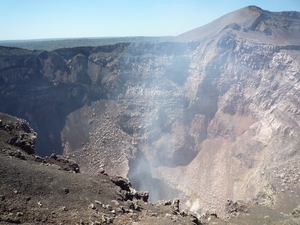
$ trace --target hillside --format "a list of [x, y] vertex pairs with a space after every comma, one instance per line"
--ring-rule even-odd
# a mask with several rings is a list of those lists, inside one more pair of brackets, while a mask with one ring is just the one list
[[227, 14], [217, 19], [206, 25], [184, 33], [173, 38], [174, 41], [207, 41], [223, 33], [230, 33], [236, 37], [249, 39], [253, 42], [256, 42], [281, 45], [299, 44], [300, 26], [299, 22], [300, 16], [299, 12], [291, 11], [293, 12], [270, 12], [255, 6], [249, 6]]
[[187, 211], [179, 210], [179, 201], [175, 200], [167, 204], [163, 201], [156, 204], [148, 203], [149, 194], [146, 192], [139, 192], [133, 189], [130, 183], [127, 179], [117, 176], [110, 176], [103, 170], [99, 170], [96, 175], [81, 174], [78, 164], [59, 155], [51, 154], [53, 155], [43, 158], [34, 154], [34, 150], [30, 152], [24, 151], [23, 146], [18, 146], [19, 141], [12, 142], [17, 138], [25, 141], [32, 138], [25, 138], [37, 135], [28, 125], [26, 121], [10, 116], [6, 114], [0, 113], [0, 174], [1, 178], [0, 195], [0, 224], [100, 224], [132, 224], [136, 223], [149, 224], [174, 224], [174, 221], [185, 224], [198, 224], [198, 220], [195, 215]]
[[160, 199], [171, 199], [179, 197], [184, 206], [200, 214], [209, 210], [224, 218], [227, 199], [253, 201], [287, 214], [299, 205], [300, 188], [299, 151], [299, 108], [300, 44], [298, 39], [300, 31], [299, 12], [268, 12], [252, 5], [226, 15], [204, 26], [175, 37], [166, 42], [121, 43], [96, 47], [63, 48], [52, 51], [32, 51], [11, 47], [0, 47], [0, 111], [26, 119], [38, 134], [36, 142], [36, 153], [44, 157], [53, 153], [60, 154], [79, 163], [82, 172], [94, 174], [101, 168], [113, 175], [120, 175], [130, 179], [135, 189], [150, 191], [149, 201], [154, 202]]
[[[26, 121], [0, 112], [0, 174], [1, 178], [0, 195], [0, 224], [99, 224], [165, 224], [189, 224], [193, 225], [202, 224], [254, 224], [266, 222], [272, 222], [276, 224], [294, 224], [300, 222], [296, 217], [300, 215], [300, 209], [293, 210], [294, 217], [290, 215], [284, 215], [271, 209], [253, 203], [226, 201], [227, 220], [222, 220], [213, 212], [208, 211], [200, 216], [189, 211], [181, 205], [179, 199], [169, 200], [161, 200], [155, 203], [148, 202], [149, 196], [148, 192], [133, 190], [130, 181], [119, 176], [109, 176], [102, 168], [93, 175], [80, 173], [80, 168], [77, 163], [62, 156], [53, 154], [44, 158], [34, 154], [34, 142], [36, 134], [28, 125]], [[25, 145], [20, 145], [20, 140], [27, 143], [31, 142], [33, 148], [28, 153], [28, 148], [23, 149]]]

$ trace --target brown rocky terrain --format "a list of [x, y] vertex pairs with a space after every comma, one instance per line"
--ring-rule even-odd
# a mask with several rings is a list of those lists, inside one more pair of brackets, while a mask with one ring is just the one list
[[126, 43], [97, 47], [64, 48], [51, 51], [30, 51], [16, 48], [0, 47], [0, 111], [26, 119], [38, 133], [36, 148], [37, 153], [44, 156], [54, 153], [63, 155], [78, 162], [82, 172], [94, 174], [103, 169], [112, 175], [119, 175], [129, 178], [136, 189], [149, 191], [151, 203], [161, 199], [171, 199], [179, 197], [184, 206], [201, 215], [208, 210], [222, 217], [226, 217], [225, 208], [226, 199], [254, 201], [287, 214], [300, 204], [299, 136], [300, 132], [299, 120], [300, 30], [300, 12], [268, 12], [254, 6], [249, 6], [226, 15], [207, 25], [178, 36], [167, 42], [145, 43]]
[[[0, 130], [1, 136], [0, 145], [0, 175], [1, 179], [0, 194], [0, 224], [77, 224], [81, 225], [88, 224], [128, 224], [132, 225], [143, 224], [189, 224], [193, 225], [200, 224], [260, 224], [264, 223], [273, 224], [299, 224], [300, 208], [295, 208], [290, 215], [285, 215], [253, 202], [240, 201], [236, 202], [228, 200], [225, 206], [226, 220], [219, 219], [215, 212], [207, 212], [200, 216], [193, 213], [183, 208], [178, 197], [173, 200], [161, 200], [155, 203], [148, 203], [149, 193], [133, 189], [129, 180], [119, 176], [109, 176], [104, 170], [100, 170], [95, 174], [82, 174], [77, 163], [62, 156], [54, 154], [50, 156], [42, 157], [34, 154], [34, 139], [36, 134], [28, 125], [26, 121], [4, 114], [0, 112]], [[30, 152], [22, 145], [18, 145], [18, 141], [11, 140], [21, 140], [32, 144]]]
[[148, 192], [137, 191], [132, 188], [128, 179], [117, 176], [109, 176], [103, 169], [94, 175], [88, 174], [81, 174], [78, 164], [61, 156], [54, 154], [43, 158], [34, 154], [34, 143], [30, 152], [23, 148], [24, 145], [18, 145], [18, 141], [13, 142], [12, 139], [18, 138], [29, 143], [36, 134], [28, 125], [26, 121], [10, 116], [6, 114], [0, 113], [0, 131], [1, 135], [0, 148], [0, 175], [1, 179], [0, 192], [0, 224], [111, 224], [199, 224], [200, 222], [194, 214], [184, 210], [180, 210], [179, 200], [169, 201], [161, 201], [154, 204], [148, 202], [149, 195]]

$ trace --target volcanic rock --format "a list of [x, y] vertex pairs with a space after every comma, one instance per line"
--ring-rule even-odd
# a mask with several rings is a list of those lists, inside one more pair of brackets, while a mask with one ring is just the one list
[[[68, 160], [59, 155], [53, 154], [49, 157], [42, 158], [35, 155], [30, 155], [21, 149], [22, 146], [10, 145], [3, 140], [12, 134], [5, 132], [1, 137], [0, 144], [1, 148], [0, 155], [0, 175], [1, 179], [0, 194], [0, 224], [90, 224], [132, 224], [132, 218], [137, 222], [141, 224], [170, 224], [170, 220], [161, 217], [167, 212], [171, 213], [171, 209], [167, 207], [162, 207], [158, 209], [155, 205], [145, 203], [150, 195], [146, 192], [141, 191], [137, 192], [131, 188], [129, 190], [136, 199], [125, 201], [119, 201], [116, 194], [126, 190], [120, 189], [119, 185], [127, 190], [130, 186], [130, 182], [125, 178], [100, 174], [95, 175], [87, 174], [81, 174], [75, 170], [73, 174], [65, 170], [58, 169], [53, 165], [56, 163], [68, 163]], [[9, 131], [13, 134], [16, 132], [35, 132], [29, 127], [19, 125], [24, 123], [28, 125], [26, 121], [1, 113], [0, 118], [3, 126], [10, 124]], [[177, 220], [184, 224], [195, 224], [188, 219], [178, 215]], [[20, 152], [24, 155], [25, 161], [13, 154], [7, 154], [8, 149], [9, 153], [16, 152]], [[153, 211], [159, 216], [154, 218], [146, 213]], [[91, 203], [94, 199], [101, 199], [101, 202], [94, 200], [95, 204]], [[40, 158], [41, 162], [35, 159]], [[128, 210], [124, 210], [125, 206]]]
[[[14, 118], [8, 115], [1, 113], [0, 114], [0, 127], [2, 146], [4, 141], [5, 142], [11, 145], [19, 147], [23, 150], [29, 154], [35, 154], [35, 148], [36, 134], [29, 126], [28, 122], [25, 121], [25, 120]], [[21, 152], [17, 152], [17, 157], [21, 157]]]
[[297, 218], [300, 218], [300, 206], [299, 205], [294, 209], [293, 210], [291, 213], [292, 215], [293, 216]]
[[[254, 6], [250, 6], [225, 15], [211, 23], [173, 38], [169, 42], [142, 43], [125, 43], [96, 47], [64, 48], [52, 51], [30, 51], [16, 48], [0, 47], [0, 111], [24, 118], [38, 133], [36, 152], [43, 157], [55, 153], [73, 159], [81, 165], [81, 172], [96, 173], [101, 168], [109, 174], [128, 177], [134, 189], [149, 191], [149, 202], [180, 197], [187, 208], [193, 208], [198, 214], [207, 209], [214, 211], [221, 217], [225, 216], [225, 202], [229, 199], [258, 199], [259, 203], [272, 207], [284, 213], [290, 213], [298, 204], [299, 182], [299, 136], [300, 132], [299, 119], [300, 24], [298, 12], [269, 12]], [[11, 136], [9, 142], [29, 146], [21, 140], [22, 136]], [[120, 188], [124, 188], [123, 193], [130, 199], [132, 194], [124, 181]], [[278, 176], [285, 173], [283, 179]]]

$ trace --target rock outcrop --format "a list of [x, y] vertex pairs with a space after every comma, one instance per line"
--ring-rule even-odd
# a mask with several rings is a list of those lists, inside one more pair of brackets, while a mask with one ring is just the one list
[[[170, 218], [173, 208], [169, 206], [164, 206], [157, 204], [151, 204], [147, 203], [149, 193], [142, 191], [137, 191], [132, 188], [128, 179], [118, 176], [109, 176], [105, 171], [94, 175], [88, 174], [79, 174], [79, 165], [67, 159], [62, 156], [54, 154], [48, 157], [43, 158], [23, 150], [23, 145], [12, 145], [4, 140], [19, 131], [22, 135], [34, 132], [28, 125], [26, 121], [6, 114], [0, 113], [1, 128], [0, 151], [0, 175], [1, 179], [0, 194], [0, 224], [58, 224], [62, 223], [71, 224], [131, 224], [135, 223], [146, 224], [172, 224], [177, 221], [181, 224], [199, 224], [199, 220], [190, 211], [183, 215], [178, 213]], [[125, 194], [128, 198], [121, 198]], [[179, 201], [176, 207], [179, 208]]]
[[300, 206], [299, 205], [294, 209], [293, 210], [291, 213], [292, 216], [296, 218], [300, 218]]
[[61, 154], [80, 163], [82, 171], [92, 173], [105, 169], [110, 174], [127, 176], [135, 189], [150, 191], [150, 201], [180, 197], [181, 201], [199, 213], [207, 209], [225, 217], [224, 204], [228, 199], [253, 199], [287, 213], [298, 205], [299, 182], [299, 107], [300, 43], [298, 38], [300, 33], [299, 12], [273, 13], [251, 6], [231, 13], [203, 27], [181, 35], [167, 42], [143, 43], [126, 43], [97, 47], [83, 47], [59, 49], [51, 52], [43, 51], [31, 51], [4, 47], [0, 47], [0, 111], [12, 114], [27, 119], [38, 132], [37, 153], [42, 155]]
[[29, 154], [35, 154], [35, 149], [36, 133], [29, 126], [28, 122], [22, 119], [16, 118], [6, 114], [0, 113], [0, 137], [1, 135], [0, 142], [0, 147], [2, 148], [6, 146], [8, 146], [4, 144], [6, 143], [10, 145], [19, 147], [23, 150]]

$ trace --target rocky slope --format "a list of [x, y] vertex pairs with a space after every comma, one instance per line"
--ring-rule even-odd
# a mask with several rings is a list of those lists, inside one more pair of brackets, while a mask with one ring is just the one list
[[207, 224], [256, 224], [260, 223], [279, 224], [299, 224], [299, 207], [294, 209], [290, 215], [284, 215], [274, 210], [253, 203], [242, 201], [235, 202], [228, 200], [225, 206], [226, 220], [219, 219], [215, 212], [208, 211], [201, 216], [195, 214], [183, 208], [178, 198], [172, 200], [161, 200], [155, 203], [148, 203], [149, 192], [137, 191], [132, 188], [129, 180], [119, 176], [109, 176], [102, 168], [95, 174], [81, 174], [78, 164], [62, 156], [54, 154], [45, 157], [41, 157], [23, 148], [25, 145], [17, 145], [18, 141], [12, 142], [15, 138], [25, 140], [29, 143], [36, 134], [25, 121], [0, 112], [1, 125], [0, 130], [1, 135], [0, 146], [0, 175], [1, 179], [0, 194], [0, 224], [77, 224], [81, 225], [122, 224], [134, 225], [139, 224], [184, 224], [188, 225]]
[[76, 163], [61, 156], [54, 154], [43, 158], [34, 154], [34, 151], [30, 151], [22, 145], [18, 145], [17, 141], [11, 141], [16, 138], [31, 141], [25, 137], [32, 136], [33, 131], [28, 125], [26, 121], [10, 116], [6, 114], [0, 113], [0, 119], [1, 123], [0, 130], [1, 135], [0, 146], [0, 175], [1, 179], [0, 194], [0, 224], [100, 224], [172, 224], [176, 223], [185, 224], [200, 224], [200, 220], [193, 214], [185, 210], [180, 209], [179, 200], [175, 198], [173, 202], [167, 201], [162, 201], [155, 204], [148, 203], [149, 194], [146, 192], [137, 191], [132, 188], [130, 183], [127, 179], [117, 176], [109, 176], [103, 169], [94, 175], [80, 174], [79, 167]]
[[214, 211], [220, 216], [225, 216], [224, 208], [227, 199], [253, 199], [287, 214], [300, 203], [299, 141], [299, 110], [300, 42], [298, 38], [300, 31], [300, 14], [296, 12], [273, 13], [251, 6], [228, 14], [210, 24], [178, 36], [168, 42], [156, 43], [126, 43], [97, 47], [63, 48], [51, 52], [41, 51], [30, 51], [14, 48], [0, 47], [0, 111], [12, 114], [27, 119], [38, 132], [36, 151], [43, 156], [56, 152], [79, 162], [82, 171], [93, 173], [103, 168], [111, 174], [127, 176], [135, 188], [150, 191], [150, 201], [179, 197], [185, 205], [200, 214], [208, 209]]

